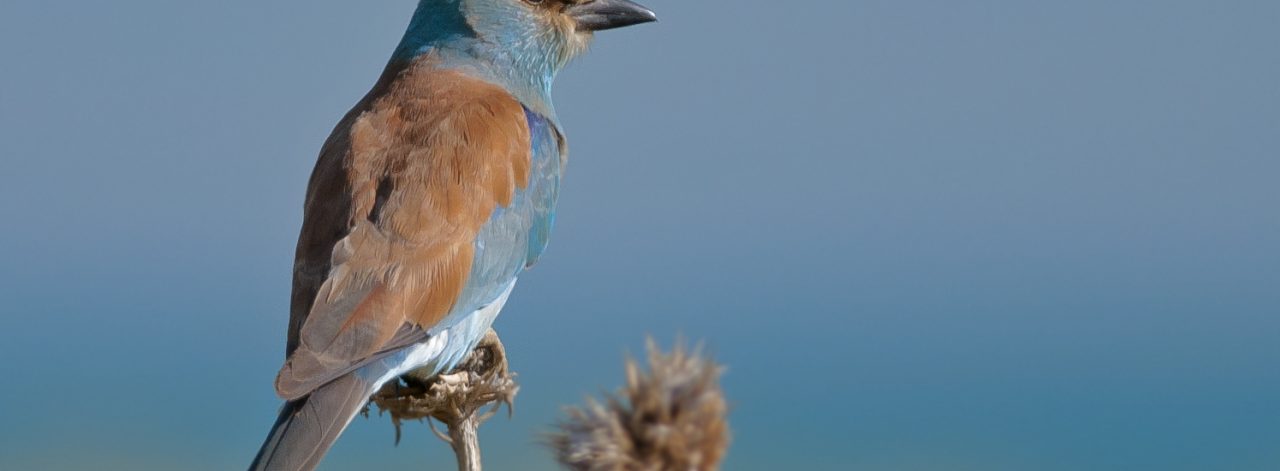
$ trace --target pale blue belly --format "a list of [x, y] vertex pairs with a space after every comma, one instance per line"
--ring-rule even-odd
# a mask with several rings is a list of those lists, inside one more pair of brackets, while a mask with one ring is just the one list
[[449, 327], [436, 331], [422, 342], [405, 348], [361, 368], [358, 374], [367, 378], [374, 379], [375, 389], [384, 383], [415, 369], [427, 367], [435, 374], [450, 370], [463, 360], [483, 338], [506, 302], [515, 284], [514, 278], [494, 301], [471, 313]]

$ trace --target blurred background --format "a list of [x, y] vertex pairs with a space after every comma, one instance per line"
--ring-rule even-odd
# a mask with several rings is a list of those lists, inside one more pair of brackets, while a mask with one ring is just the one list
[[[681, 332], [725, 362], [735, 436], [727, 470], [1280, 470], [1280, 27], [1280, 3], [1272, 1], [976, 1], [870, 0], [814, 2], [647, 0], [662, 22], [600, 34], [592, 52], [560, 76], [556, 102], [574, 150], [550, 251], [523, 279], [498, 323], [523, 385], [514, 420], [495, 419], [483, 429], [487, 465], [494, 470], [555, 470], [538, 440], [564, 405], [621, 384], [624, 353], [641, 354], [646, 333], [669, 345]], [[271, 385], [283, 354], [292, 255], [307, 177], [324, 136], [376, 79], [415, 7], [415, 0], [222, 2], [4, 0], [0, 7], [0, 235], [0, 469], [225, 470], [247, 466], [280, 406]], [[388, 419], [357, 419], [320, 469], [453, 469], [453, 458], [424, 425], [410, 424], [398, 448]]]

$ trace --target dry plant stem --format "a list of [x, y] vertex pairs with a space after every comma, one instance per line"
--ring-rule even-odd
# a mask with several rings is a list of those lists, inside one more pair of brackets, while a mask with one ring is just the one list
[[464, 419], [459, 423], [449, 425], [450, 444], [456, 456], [459, 471], [482, 471], [481, 454], [478, 434], [479, 420], [473, 413], [470, 417]]

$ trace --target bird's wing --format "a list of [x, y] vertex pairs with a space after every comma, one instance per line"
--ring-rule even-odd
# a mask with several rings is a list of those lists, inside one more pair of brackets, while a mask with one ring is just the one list
[[[505, 90], [457, 73], [430, 70], [404, 73], [380, 96], [344, 121], [350, 126], [344, 158], [326, 160], [323, 155], [312, 180], [295, 279], [295, 308], [299, 296], [310, 297], [304, 315], [294, 312], [289, 355], [276, 380], [277, 393], [287, 399], [297, 398], [395, 348], [418, 339], [455, 307], [472, 271], [476, 237], [496, 209], [510, 205], [514, 197], [530, 183], [530, 132], [523, 107]], [[317, 265], [309, 254], [324, 250], [326, 237], [334, 241], [327, 263]], [[326, 274], [315, 273], [317, 266], [326, 266]]]

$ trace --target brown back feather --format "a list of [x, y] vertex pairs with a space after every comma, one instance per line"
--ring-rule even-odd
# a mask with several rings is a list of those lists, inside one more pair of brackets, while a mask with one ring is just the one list
[[368, 360], [370, 356], [386, 349], [398, 330], [407, 325], [428, 329], [447, 315], [454, 306], [470, 274], [476, 235], [497, 207], [509, 205], [515, 193], [528, 185], [531, 160], [529, 131], [521, 105], [501, 88], [457, 73], [435, 69], [429, 59], [410, 65], [385, 87], [385, 93], [354, 109], [325, 147], [347, 147], [340, 160], [323, 152], [312, 178], [295, 269], [294, 309], [290, 331], [291, 352], [277, 379], [277, 392], [285, 398], [297, 398]]

